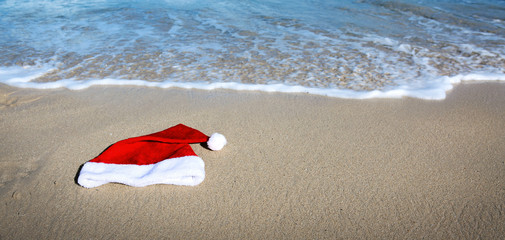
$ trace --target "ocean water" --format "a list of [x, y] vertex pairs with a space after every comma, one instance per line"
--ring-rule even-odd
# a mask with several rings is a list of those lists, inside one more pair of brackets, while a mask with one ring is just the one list
[[83, 89], [93, 85], [136, 85], [166, 88], [171, 87], [209, 89], [222, 88], [276, 92], [303, 92], [344, 98], [415, 97], [429, 99], [443, 99], [453, 85], [468, 80], [505, 81], [505, 0], [399, 0], [395, 1], [359, 0], [146, 0], [139, 1], [119, 0], [0, 0], [0, 82], [18, 87]]

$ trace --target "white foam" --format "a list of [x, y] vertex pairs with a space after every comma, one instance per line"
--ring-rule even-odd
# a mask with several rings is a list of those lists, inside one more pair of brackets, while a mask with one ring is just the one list
[[10, 85], [16, 86], [26, 84], [30, 84], [30, 81], [39, 77], [53, 70], [53, 68], [45, 66], [46, 67], [36, 66], [38, 67], [32, 66], [26, 66], [22, 67], [18, 66], [12, 66], [10, 67], [0, 67], [0, 82]]
[[410, 54], [412, 54], [412, 49], [411, 45], [407, 44], [400, 44], [397, 48], [398, 51], [400, 51]]
[[175, 82], [171, 81], [155, 82], [140, 80], [104, 79], [81, 80], [81, 81], [68, 79], [51, 82], [33, 82], [33, 80], [52, 70], [51, 67], [5, 67], [0, 69], [0, 82], [17, 87], [23, 88], [46, 89], [66, 88], [73, 90], [80, 90], [95, 86], [105, 85], [116, 86], [140, 86], [162, 88], [175, 88], [207, 90], [224, 89], [228, 89], [240, 91], [255, 91], [289, 93], [304, 93], [339, 98], [353, 99], [398, 98], [408, 97], [432, 100], [442, 100], [446, 98], [447, 91], [451, 90], [454, 85], [469, 81], [505, 81], [505, 74], [480, 73], [462, 74], [450, 77], [441, 77], [437, 79], [426, 81], [419, 85], [409, 85], [405, 84], [385, 90], [361, 91], [356, 91], [348, 89], [316, 88], [300, 86], [291, 86], [283, 84], [247, 84], [232, 82], [216, 82], [212, 83], [198, 82]]

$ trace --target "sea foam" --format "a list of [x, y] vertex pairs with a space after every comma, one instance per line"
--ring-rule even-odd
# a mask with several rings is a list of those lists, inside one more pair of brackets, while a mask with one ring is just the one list
[[241, 91], [256, 91], [286, 93], [302, 93], [339, 98], [353, 99], [396, 98], [410, 97], [431, 100], [442, 100], [446, 98], [446, 94], [456, 85], [466, 82], [489, 81], [501, 81], [505, 82], [505, 74], [480, 74], [476, 73], [468, 74], [462, 74], [451, 77], [441, 77], [437, 79], [423, 81], [424, 85], [420, 86], [412, 86], [406, 85], [396, 86], [386, 90], [359, 91], [347, 89], [315, 88], [294, 85], [278, 84], [248, 84], [233, 82], [217, 82], [213, 83], [201, 82], [179, 82], [167, 81], [155, 82], [142, 80], [106, 79], [74, 80], [68, 79], [49, 82], [33, 82], [32, 80], [43, 75], [44, 73], [54, 70], [50, 67], [11, 67], [7, 68], [0, 68], [0, 82], [13, 86], [22, 88], [45, 89], [49, 89], [66, 88], [72, 90], [82, 90], [94, 86], [137, 86], [161, 88], [174, 88], [206, 90], [227, 89]]

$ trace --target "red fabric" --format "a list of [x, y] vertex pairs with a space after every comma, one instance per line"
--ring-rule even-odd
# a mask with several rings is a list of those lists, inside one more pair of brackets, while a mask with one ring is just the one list
[[191, 143], [200, 143], [207, 142], [209, 137], [197, 130], [181, 124], [175, 126], [159, 132], [143, 136], [126, 139], [118, 142], [112, 145], [103, 152], [97, 157], [89, 161], [92, 162], [98, 162], [114, 164], [128, 164], [145, 165], [157, 163], [166, 159], [187, 156], [197, 156], [189, 145]]

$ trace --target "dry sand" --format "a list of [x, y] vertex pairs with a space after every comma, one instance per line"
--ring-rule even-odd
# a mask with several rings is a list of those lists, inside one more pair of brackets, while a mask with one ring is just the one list
[[[206, 91], [128, 87], [94, 87], [84, 91], [52, 90], [39, 91], [0, 86], [0, 239], [313, 239], [419, 239], [501, 239], [505, 233], [505, 84], [458, 85], [443, 102], [412, 99], [347, 100], [300, 94], [273, 94], [256, 92]], [[109, 184], [93, 189], [82, 188], [74, 182], [80, 166], [118, 140], [163, 130], [178, 123], [183, 123], [207, 133], [220, 132], [228, 138], [229, 144], [220, 152], [212, 152], [198, 145], [192, 147], [206, 162], [206, 180], [196, 187], [161, 185], [136, 188], [118, 184]]]

